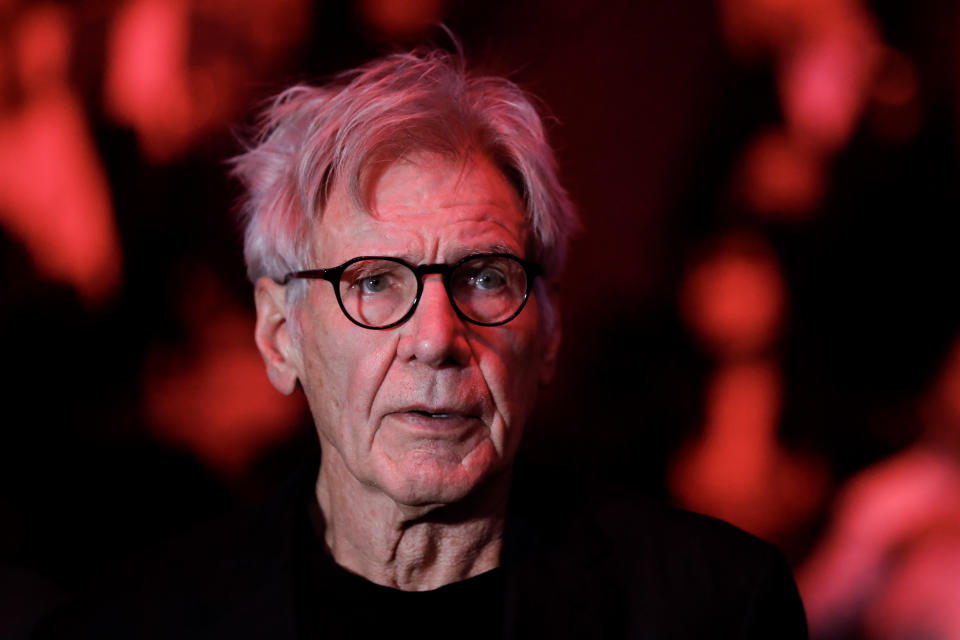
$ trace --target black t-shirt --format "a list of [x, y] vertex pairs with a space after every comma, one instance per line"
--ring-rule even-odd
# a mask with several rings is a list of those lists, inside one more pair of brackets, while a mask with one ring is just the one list
[[282, 491], [263, 504], [214, 522], [107, 577], [100, 586], [46, 620], [37, 633], [37, 639], [162, 640], [295, 640], [331, 637], [367, 638], [380, 631], [385, 637], [530, 638], [606, 638], [674, 640], [715, 639], [746, 640], [804, 640], [807, 636], [802, 604], [786, 563], [773, 547], [723, 522], [643, 501], [607, 482], [575, 480], [547, 469], [516, 468], [499, 569], [428, 593], [404, 593], [374, 585], [342, 570], [330, 559], [306, 512], [315, 490], [316, 468], [304, 470]]
[[459, 638], [499, 638], [503, 636], [504, 598], [504, 578], [502, 569], [497, 568], [476, 576], [429, 591], [404, 591], [376, 584], [350, 572], [336, 564], [326, 550], [323, 540], [322, 522], [318, 519], [319, 510], [314, 500], [309, 510], [301, 519], [294, 550], [296, 612], [298, 633], [303, 640], [322, 638], [415, 637], [421, 640]]

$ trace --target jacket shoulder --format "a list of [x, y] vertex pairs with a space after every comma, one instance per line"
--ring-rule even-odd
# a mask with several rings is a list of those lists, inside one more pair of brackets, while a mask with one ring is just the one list
[[[577, 480], [542, 472], [538, 474], [539, 487], [529, 487], [538, 498], [532, 508], [534, 524], [525, 524], [527, 540], [524, 551], [516, 552], [521, 566], [532, 561], [537, 567], [529, 575], [553, 576], [545, 585], [534, 576], [527, 587], [542, 590], [541, 606], [567, 611], [574, 618], [591, 608], [605, 630], [600, 635], [617, 637], [712, 638], [806, 638], [805, 617], [792, 575], [782, 555], [774, 546], [727, 523], [714, 518], [660, 504], [604, 479]], [[588, 620], [571, 620], [563, 626], [580, 625], [584, 630], [598, 628]], [[577, 601], [590, 606], [574, 606]]]

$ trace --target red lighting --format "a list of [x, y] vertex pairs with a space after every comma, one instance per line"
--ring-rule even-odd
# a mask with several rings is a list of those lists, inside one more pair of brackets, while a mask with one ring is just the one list
[[266, 376], [262, 359], [253, 342], [254, 320], [249, 314], [231, 305], [211, 275], [201, 271], [196, 276], [192, 287], [184, 298], [181, 311], [192, 336], [190, 342], [173, 349], [157, 346], [146, 365], [144, 395], [148, 415], [158, 437], [192, 452], [226, 478], [239, 477], [268, 447], [284, 440], [301, 422], [306, 407], [300, 395], [284, 396], [273, 389]]
[[761, 238], [747, 235], [735, 235], [724, 239], [703, 261], [692, 270], [684, 284], [681, 301], [683, 316], [693, 330], [715, 354], [726, 357], [752, 353], [768, 346], [779, 330], [784, 310], [786, 292], [775, 255]]
[[17, 83], [25, 90], [24, 100], [19, 109], [0, 116], [0, 222], [24, 245], [41, 275], [71, 285], [87, 303], [99, 303], [117, 288], [122, 272], [122, 259], [106, 177], [87, 126], [85, 113], [78, 97], [67, 83], [67, 64], [70, 47], [69, 14], [53, 7], [42, 5], [25, 13], [13, 28], [16, 64], [9, 70], [18, 73]]
[[415, 38], [434, 25], [442, 21], [446, 2], [442, 0], [360, 0], [357, 4], [359, 11], [369, 26], [379, 33], [389, 37], [404, 40]]
[[132, 0], [120, 9], [114, 18], [108, 42], [108, 61], [104, 83], [104, 100], [107, 111], [119, 122], [136, 129], [144, 155], [156, 162], [166, 162], [183, 151], [191, 134], [193, 117], [190, 90], [185, 81], [188, 23], [188, 5], [186, 0]]
[[706, 422], [701, 437], [680, 451], [672, 463], [669, 476], [671, 491], [682, 506], [727, 520], [760, 536], [774, 537], [807, 518], [817, 504], [826, 486], [827, 474], [819, 464], [783, 450], [776, 439], [782, 384], [775, 366], [760, 361], [722, 367], [711, 381], [707, 397]]
[[790, 220], [800, 220], [808, 218], [821, 199], [824, 187], [824, 168], [821, 159], [808, 147], [802, 145], [784, 133], [769, 132], [757, 136], [751, 143], [745, 154], [741, 171], [741, 189], [752, 210], [760, 214]]

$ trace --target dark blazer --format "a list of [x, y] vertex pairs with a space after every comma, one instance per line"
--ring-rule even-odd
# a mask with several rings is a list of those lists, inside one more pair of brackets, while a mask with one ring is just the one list
[[[807, 638], [804, 614], [793, 580], [781, 555], [772, 546], [729, 525], [707, 517], [648, 503], [605, 483], [576, 483], [543, 470], [519, 469], [515, 476], [502, 563], [505, 573], [505, 637], [518, 638]], [[265, 504], [211, 524], [142, 563], [112, 578], [104, 587], [53, 616], [40, 626], [37, 638], [200, 638], [297, 640], [294, 568], [299, 562], [294, 533], [312, 495], [315, 468], [297, 478]]]

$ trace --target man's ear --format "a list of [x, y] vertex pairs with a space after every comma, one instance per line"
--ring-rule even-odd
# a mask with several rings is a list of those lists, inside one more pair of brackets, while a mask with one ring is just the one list
[[545, 386], [551, 381], [554, 375], [562, 336], [562, 328], [559, 304], [559, 297], [555, 288], [550, 286], [547, 293], [549, 298], [553, 316], [551, 325], [544, 334], [543, 358], [540, 367], [540, 385]]
[[268, 377], [273, 386], [283, 394], [288, 395], [294, 391], [299, 373], [299, 352], [291, 334], [291, 310], [286, 307], [286, 287], [266, 277], [260, 277], [255, 286], [255, 301], [257, 317], [255, 332], [255, 341], [265, 363]]

